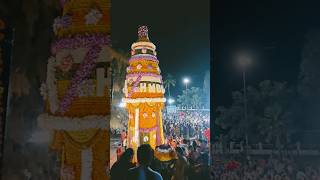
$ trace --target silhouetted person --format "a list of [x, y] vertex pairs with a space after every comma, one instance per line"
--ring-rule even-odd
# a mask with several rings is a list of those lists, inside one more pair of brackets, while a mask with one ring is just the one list
[[177, 153], [177, 157], [178, 157], [176, 161], [175, 162], [175, 168], [172, 180], [188, 180], [187, 173], [189, 166], [189, 164], [185, 156], [184, 157], [184, 152], [182, 148], [180, 147], [178, 147], [175, 149]]
[[150, 166], [153, 159], [153, 150], [149, 144], [144, 144], [140, 146], [139, 147], [137, 151], [137, 157], [139, 165], [139, 166], [128, 170], [127, 180], [163, 180], [162, 176], [157, 172], [151, 169]]
[[110, 173], [111, 177], [110, 180], [125, 180], [125, 176], [127, 171], [131, 168], [135, 167], [135, 166], [132, 162], [134, 154], [134, 152], [132, 148], [128, 148], [121, 156], [119, 160], [112, 166]]

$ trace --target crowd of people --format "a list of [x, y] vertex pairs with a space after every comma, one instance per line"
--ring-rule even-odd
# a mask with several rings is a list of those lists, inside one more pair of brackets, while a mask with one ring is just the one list
[[211, 167], [211, 178], [218, 180], [320, 180], [320, 161], [314, 158], [304, 159], [307, 157], [279, 157], [281, 156], [273, 157], [258, 156], [252, 157], [248, 156], [244, 159], [240, 158], [244, 156], [239, 155], [238, 158], [234, 157], [229, 157], [222, 159], [216, 160], [220, 157], [215, 155], [215, 159], [216, 159]]
[[185, 110], [187, 111], [178, 111], [174, 113], [164, 113], [163, 118], [164, 127], [164, 131], [167, 136], [180, 137], [187, 138], [204, 139], [206, 138], [203, 132], [210, 128], [210, 112], [208, 111], [189, 111]]
[[[209, 153], [208, 142], [204, 140], [198, 140], [190, 141], [182, 138], [176, 139], [171, 137], [166, 140], [166, 144], [162, 145], [161, 146], [167, 149], [172, 149], [176, 156], [172, 160], [164, 162], [158, 159], [153, 155], [154, 151], [153, 149], [150, 150], [151, 156], [147, 150], [140, 151], [140, 147], [144, 148], [151, 147], [146, 144], [140, 146], [137, 151], [137, 158], [138, 162], [137, 164], [133, 163], [134, 152], [132, 148], [127, 148], [119, 157], [117, 161], [113, 165], [110, 172], [111, 180], [115, 179], [120, 180], [124, 179], [128, 179], [132, 180], [139, 179], [138, 176], [148, 177], [153, 176], [153, 172], [158, 173], [160, 178], [158, 179], [169, 180], [185, 180], [200, 179], [205, 180], [210, 179], [210, 170]], [[147, 159], [141, 160], [142, 157], [150, 157], [150, 159], [146, 160]]]
[[[210, 115], [208, 111], [177, 111], [173, 113], [163, 113], [163, 128], [165, 136], [165, 144], [160, 146], [171, 149], [175, 152], [176, 156], [173, 160], [166, 162], [161, 161], [154, 156], [147, 169], [142, 168], [138, 157], [138, 163], [134, 165], [132, 157], [133, 157], [134, 153], [140, 154], [137, 152], [133, 152], [132, 148], [127, 148], [126, 135], [126, 128], [120, 129], [121, 128], [112, 129], [112, 133], [121, 139], [116, 151], [117, 156], [117, 160], [113, 165], [110, 172], [111, 176], [111, 179], [128, 179], [135, 179], [128, 175], [129, 169], [140, 167], [140, 171], [141, 173], [141, 169], [148, 171], [148, 168], [159, 173], [162, 179], [167, 180], [189, 180], [201, 178], [202, 180], [210, 179], [209, 136], [211, 135], [203, 133], [210, 130]], [[145, 178], [148, 173], [144, 173]]]

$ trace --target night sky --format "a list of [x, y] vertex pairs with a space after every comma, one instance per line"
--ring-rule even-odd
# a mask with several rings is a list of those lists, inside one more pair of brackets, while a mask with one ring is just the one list
[[165, 76], [169, 73], [173, 75], [177, 82], [175, 88], [172, 88], [171, 93], [175, 96], [181, 93], [181, 89], [185, 87], [182, 83], [182, 79], [185, 75], [191, 78], [191, 82], [190, 86], [202, 87], [205, 71], [210, 69], [210, 21], [209, 23], [210, 11], [209, 0], [194, 1], [190, 0], [142, 0], [138, 1], [126, 0], [117, 0], [112, 2], [111, 12], [112, 26], [112, 30], [111, 35], [113, 47], [124, 51], [130, 53], [131, 44], [137, 40], [137, 29], [139, 25], [147, 25], [149, 29], [149, 38], [157, 47], [158, 56], [160, 68], [162, 72], [162, 76]]
[[213, 58], [214, 65], [212, 74], [213, 99], [214, 106], [224, 105], [227, 106], [231, 104], [231, 91], [242, 89], [242, 77], [241, 70], [236, 66], [235, 59], [235, 53], [240, 51], [249, 52], [252, 56], [252, 64], [247, 73], [248, 85], [254, 85], [263, 80], [269, 80], [286, 81], [291, 85], [296, 85], [299, 72], [303, 46], [305, 42], [305, 35], [309, 30], [320, 27], [320, 3], [310, 2], [311, 1], [265, 0], [254, 1], [244, 0], [215, 0], [211, 11], [213, 23], [213, 31], [211, 36], [213, 43]]

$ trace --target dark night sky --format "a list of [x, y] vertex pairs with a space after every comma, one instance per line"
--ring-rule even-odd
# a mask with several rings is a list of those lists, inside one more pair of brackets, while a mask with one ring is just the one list
[[142, 0], [138, 1], [126, 0], [117, 0], [112, 2], [111, 12], [112, 16], [112, 31], [111, 33], [113, 46], [126, 52], [130, 52], [131, 44], [137, 40], [137, 29], [139, 25], [147, 25], [149, 28], [149, 36], [151, 41], [157, 46], [158, 56], [160, 63], [160, 68], [162, 72], [162, 76], [166, 76], [170, 72], [177, 80], [176, 88], [171, 90], [174, 95], [178, 95], [183, 87], [182, 80], [183, 76], [189, 76], [192, 80], [190, 86], [202, 87], [205, 70], [209, 70], [210, 58], [210, 26], [209, 21], [210, 13], [209, 0], [194, 1], [190, 0]]
[[214, 64], [213, 79], [212, 83], [213, 91], [213, 102], [215, 106], [224, 105], [228, 106], [231, 102], [231, 91], [242, 89], [242, 77], [241, 70], [238, 69], [235, 64], [234, 54], [239, 51], [249, 51], [252, 55], [253, 63], [248, 72], [248, 85], [254, 85], [263, 80], [268, 80], [287, 81], [291, 85], [295, 85], [299, 74], [302, 49], [305, 39], [305, 33], [312, 28], [318, 28], [320, 23], [320, 10], [319, 12], [320, 3], [312, 3], [308, 1], [264, 0], [255, 1], [243, 0], [215, 0], [213, 6], [212, 12], [213, 20], [213, 35], [212, 33]]

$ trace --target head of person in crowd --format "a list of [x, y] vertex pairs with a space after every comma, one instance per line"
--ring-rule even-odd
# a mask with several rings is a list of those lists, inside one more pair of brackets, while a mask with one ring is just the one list
[[177, 155], [183, 156], [184, 154], [184, 150], [180, 147], [176, 147], [175, 150], [177, 153]]
[[187, 139], [183, 139], [182, 142], [184, 144], [188, 144], [188, 140]]
[[153, 154], [154, 156], [153, 152], [154, 153], [150, 145], [148, 144], [143, 144], [139, 146], [137, 152], [137, 157], [139, 165], [144, 166], [150, 166], [153, 159]]
[[132, 148], [127, 148], [129, 149], [125, 149], [127, 150], [122, 154], [121, 159], [123, 161], [128, 162], [132, 162], [134, 156], [134, 152]]

